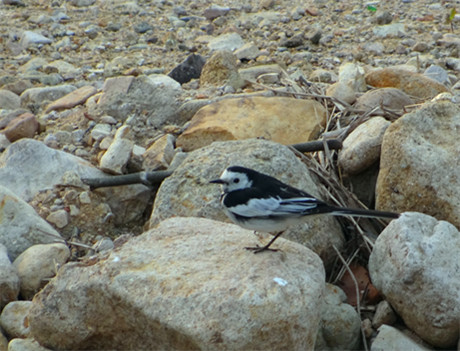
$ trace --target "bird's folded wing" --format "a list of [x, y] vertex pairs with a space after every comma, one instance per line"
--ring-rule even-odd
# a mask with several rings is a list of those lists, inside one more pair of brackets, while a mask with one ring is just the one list
[[316, 198], [312, 197], [301, 197], [299, 198], [295, 198], [285, 199], [279, 202], [279, 207], [277, 212], [284, 212], [284, 213], [304, 215], [317, 207], [320, 202]]
[[272, 197], [268, 198], [254, 198], [250, 200], [245, 204], [242, 204], [228, 208], [235, 214], [246, 217], [257, 217], [276, 216], [297, 215], [301, 215], [316, 207], [318, 202], [315, 198], [295, 198], [284, 200], [277, 198]]
[[229, 210], [234, 213], [241, 216], [248, 217], [263, 217], [272, 215], [275, 210], [279, 207], [280, 200], [272, 197], [268, 198], [251, 198], [248, 202], [234, 206], [230, 207]]

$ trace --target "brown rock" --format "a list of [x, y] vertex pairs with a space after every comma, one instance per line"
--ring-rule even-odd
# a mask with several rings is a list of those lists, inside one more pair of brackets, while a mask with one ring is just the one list
[[272, 8], [275, 4], [275, 1], [273, 0], [262, 0], [259, 5], [261, 9], [267, 10]]
[[0, 130], [6, 128], [10, 122], [21, 115], [25, 113], [29, 113], [30, 111], [24, 108], [20, 108], [20, 109], [11, 110], [8, 112], [2, 115], [0, 119]]
[[157, 140], [147, 149], [143, 155], [143, 168], [148, 171], [162, 169], [167, 169], [172, 160], [174, 156], [174, 143], [175, 139], [172, 134], [165, 134]]
[[22, 138], [32, 138], [38, 130], [39, 126], [38, 122], [35, 116], [31, 113], [24, 113], [11, 121], [7, 126], [3, 132], [10, 142], [13, 142]]
[[97, 89], [91, 86], [84, 86], [76, 90], [49, 104], [46, 108], [45, 113], [49, 113], [50, 111], [57, 110], [69, 109], [81, 104], [83, 104], [86, 100], [97, 92]]
[[230, 11], [230, 7], [225, 7], [214, 5], [213, 5], [208, 8], [204, 10], [203, 15], [207, 20], [212, 21], [215, 19], [219, 17], [224, 16]]
[[426, 42], [417, 42], [412, 48], [413, 51], [422, 52], [428, 51], [430, 47], [429, 46]]
[[367, 112], [373, 110], [374, 108], [379, 107], [377, 110], [374, 111], [374, 114], [380, 114], [384, 113], [380, 107], [384, 107], [385, 109], [396, 110], [403, 110], [407, 106], [415, 104], [414, 100], [412, 99], [405, 93], [399, 89], [393, 88], [382, 88], [369, 91], [364, 94], [358, 98], [354, 108]]
[[28, 80], [24, 79], [17, 79], [19, 80], [15, 80], [10, 83], [4, 85], [3, 89], [9, 90], [13, 92], [18, 95], [20, 95], [26, 90], [33, 87], [34, 86], [32, 82]]
[[407, 94], [424, 100], [433, 98], [440, 93], [448, 91], [448, 89], [442, 84], [436, 81], [426, 77], [421, 74], [411, 72], [395, 68], [390, 67], [369, 72], [366, 76], [366, 83], [377, 88], [392, 87], [400, 89]]
[[212, 85], [217, 86], [228, 85], [232, 86], [235, 90], [242, 87], [245, 83], [238, 73], [237, 64], [237, 58], [229, 51], [218, 51], [212, 55], [210, 59], [206, 61], [201, 73], [200, 80], [200, 85]]
[[227, 99], [208, 105], [200, 109], [192, 119], [189, 127], [177, 140], [176, 146], [181, 147], [186, 151], [194, 150], [216, 141], [233, 140], [239, 140], [251, 138], [263, 138], [287, 145], [315, 139], [326, 120], [326, 111], [322, 105], [315, 101], [281, 97], [252, 97], [248, 98]]

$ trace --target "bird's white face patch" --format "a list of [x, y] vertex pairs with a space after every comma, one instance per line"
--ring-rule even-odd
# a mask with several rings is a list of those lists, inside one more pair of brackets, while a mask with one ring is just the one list
[[222, 184], [222, 188], [224, 192], [229, 192], [243, 189], [252, 187], [252, 183], [249, 179], [245, 173], [235, 172], [225, 170], [222, 174], [220, 178], [224, 183]]

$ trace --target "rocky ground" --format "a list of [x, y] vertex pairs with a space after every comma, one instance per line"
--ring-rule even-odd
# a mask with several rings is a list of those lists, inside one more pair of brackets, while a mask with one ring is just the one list
[[[455, 15], [456, 1], [298, 1], [272, 0], [250, 1], [98, 1], [94, 0], [50, 1], [3, 0], [0, 6], [0, 304], [0, 350], [91, 349], [353, 349], [452, 349], [459, 341], [460, 294], [458, 259], [460, 255], [460, 194], [458, 81], [460, 76], [460, 21]], [[207, 183], [231, 164], [240, 164], [267, 173], [337, 205], [356, 207], [363, 205], [405, 214], [392, 223], [314, 218], [303, 225], [289, 229], [278, 242], [281, 252], [250, 256], [242, 247], [268, 238], [227, 224], [218, 200], [220, 190]], [[139, 177], [131, 185], [91, 188], [86, 179], [161, 170], [150, 183]], [[313, 154], [302, 154], [297, 143], [334, 138], [344, 146]]]

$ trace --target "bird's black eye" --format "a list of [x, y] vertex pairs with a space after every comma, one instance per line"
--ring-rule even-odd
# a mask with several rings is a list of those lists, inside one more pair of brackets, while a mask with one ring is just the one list
[[240, 179], [239, 178], [235, 178], [233, 181], [233, 183], [239, 183]]

